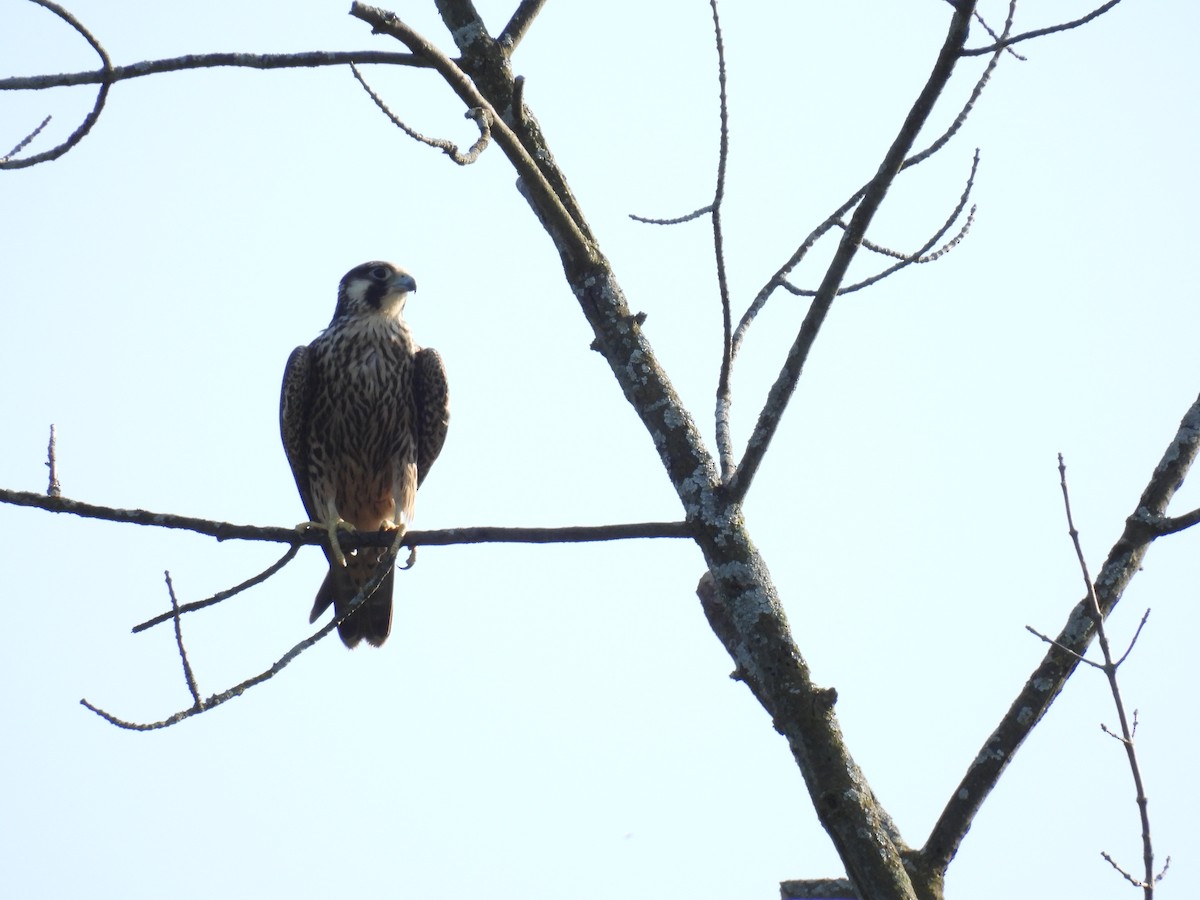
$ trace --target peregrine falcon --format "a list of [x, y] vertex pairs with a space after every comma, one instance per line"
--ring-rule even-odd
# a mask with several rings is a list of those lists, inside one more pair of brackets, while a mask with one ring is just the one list
[[[413, 515], [416, 492], [442, 449], [449, 421], [448, 390], [442, 359], [435, 350], [417, 346], [402, 315], [408, 293], [416, 290], [416, 282], [406, 271], [388, 262], [372, 261], [353, 268], [340, 281], [336, 310], [329, 325], [310, 345], [295, 348], [287, 362], [281, 393], [280, 426], [284, 448], [311, 524], [329, 532], [329, 571], [317, 594], [310, 617], [312, 623], [331, 603], [339, 616], [371, 578], [389, 551], [385, 548], [360, 548], [344, 555], [337, 541], [337, 527], [361, 531], [394, 530], [397, 548]], [[390, 632], [394, 565], [371, 596], [338, 627], [341, 640], [351, 649], [363, 640], [380, 647]]]

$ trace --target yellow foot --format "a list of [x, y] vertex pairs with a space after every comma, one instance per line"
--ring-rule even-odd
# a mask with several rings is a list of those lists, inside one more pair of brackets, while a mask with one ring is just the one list
[[[389, 551], [393, 559], [397, 557], [407, 533], [407, 526], [403, 524], [399, 524], [395, 529], [394, 537]], [[410, 549], [408, 560], [402, 568], [406, 569], [411, 567], [415, 559], [416, 547]]]
[[327, 534], [332, 554], [337, 564], [343, 567], [347, 565], [346, 558], [339, 541], [337, 532], [340, 527], [351, 533], [356, 532], [356, 528], [351, 524], [339, 518], [328, 522], [310, 521], [301, 523], [296, 526], [297, 531], [321, 530]]

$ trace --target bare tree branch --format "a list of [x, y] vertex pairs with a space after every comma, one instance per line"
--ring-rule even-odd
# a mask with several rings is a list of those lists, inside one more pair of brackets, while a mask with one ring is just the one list
[[[43, 494], [0, 489], [0, 502], [108, 521], [189, 531], [213, 537], [219, 540], [248, 540], [303, 545], [325, 545], [327, 538], [323, 533], [276, 526], [252, 526], [138, 509], [125, 509], [102, 506]], [[480, 526], [424, 531], [412, 530], [406, 533], [402, 546], [443, 546], [474, 543], [532, 543], [589, 542], [649, 538], [683, 538], [691, 536], [691, 526], [685, 522], [649, 522], [627, 524], [541, 528]], [[344, 549], [367, 547], [389, 547], [393, 537], [386, 532], [374, 533], [341, 531], [338, 540]]]
[[1200, 507], [1180, 516], [1164, 518], [1153, 523], [1153, 527], [1159, 535], [1164, 535], [1176, 533], [1200, 524]]
[[[751, 323], [777, 289], [786, 285], [788, 277], [822, 237], [838, 224], [861, 199], [870, 185], [869, 181], [860, 188], [809, 234], [792, 255], [762, 288], [744, 313], [734, 333], [733, 350], [735, 358]], [[989, 61], [953, 122], [928, 146], [907, 158], [901, 168], [902, 171], [919, 164], [939, 152], [961, 129], [989, 81], [1003, 51], [997, 50]], [[1015, 0], [1010, 0], [1008, 18], [1005, 25], [1005, 34], [1011, 28], [1015, 11]]]
[[[938, 230], [916, 251], [910, 254], [904, 254], [875, 244], [865, 239], [861, 245], [866, 249], [879, 254], [897, 258], [899, 262], [872, 276], [838, 290], [838, 297], [867, 288], [911, 264], [922, 264], [935, 261], [958, 245], [967, 234], [974, 220], [975, 206], [971, 208], [966, 220], [955, 236], [933, 253], [928, 252], [950, 229], [962, 213], [972, 191], [980, 157], [976, 150], [968, 180], [956, 207]], [[816, 291], [797, 288], [786, 280], [782, 286], [791, 293], [798, 296], [816, 296]], [[849, 226], [839, 220], [835, 225], [844, 230]]]
[[[933, 828], [922, 852], [931, 865], [945, 867], [954, 857], [975, 816], [1025, 739], [1046, 713], [1097, 633], [1089, 597], [1076, 604], [1053, 646], [1032, 674], [974, 759]], [[1151, 543], [1160, 535], [1146, 519], [1163, 518], [1170, 502], [1200, 451], [1200, 396], [1185, 415], [1135, 507], [1138, 512], [1128, 518], [1122, 536], [1115, 542], [1094, 584], [1101, 616], [1108, 617], [1139, 568]]]
[[410, 137], [421, 143], [443, 150], [457, 165], [464, 166], [473, 164], [488, 144], [490, 136], [490, 115], [486, 110], [477, 107], [467, 111], [465, 117], [475, 120], [480, 132], [479, 138], [465, 154], [461, 153], [457, 145], [447, 140], [427, 137], [413, 130], [397, 117], [376, 92], [368, 84], [355, 64], [351, 63], [350, 67], [353, 74], [381, 111], [401, 130]]
[[157, 74], [197, 69], [231, 67], [265, 70], [327, 67], [332, 66], [380, 64], [428, 68], [429, 63], [409, 53], [386, 51], [308, 51], [306, 52], [263, 54], [228, 52], [218, 52], [144, 61], [122, 66], [115, 66], [107, 72], [103, 69], [80, 72], [33, 76], [13, 76], [0, 79], [0, 90], [16, 91], [48, 89], [58, 87], [118, 82]]
[[52, 116], [47, 115], [39, 125], [34, 128], [31, 132], [22, 139], [6, 154], [0, 158], [0, 163], [7, 161], [18, 153], [32, 142], [49, 124], [52, 120]]
[[47, 451], [48, 485], [46, 494], [50, 497], [61, 497], [62, 492], [57, 467], [56, 438], [56, 427], [51, 423]]
[[572, 237], [572, 244], [591, 259], [596, 253], [594, 242], [584, 234], [584, 227], [566, 208], [526, 149], [462, 69], [425, 38], [410, 28], [392, 12], [365, 5], [356, 1], [351, 6], [351, 15], [371, 25], [375, 32], [387, 34], [403, 42], [411, 51], [429, 62], [468, 107], [484, 109], [491, 115], [493, 135], [520, 175], [525, 185], [536, 197], [555, 228]]
[[528, 31], [534, 20], [547, 0], [522, 0], [512, 17], [499, 36], [498, 41], [506, 55], [511, 55]]
[[183, 668], [185, 682], [193, 699], [193, 706], [199, 708], [202, 704], [197, 683], [183, 643], [181, 622], [179, 613], [180, 609], [169, 571], [165, 571], [164, 575], [171, 604], [171, 617], [173, 621], [176, 644]]
[[1122, 0], [1110, 0], [1081, 18], [1065, 23], [1027, 32], [1011, 37], [1001, 39], [992, 44], [983, 47], [964, 50], [962, 56], [968, 56], [984, 55], [1009, 48], [1013, 45], [1028, 40], [1073, 29], [1088, 23], [1114, 8]]
[[713, 208], [712, 204], [709, 204], [685, 215], [673, 218], [650, 218], [630, 213], [629, 218], [640, 223], [658, 225], [671, 225], [682, 224], [699, 218], [712, 212]]
[[775, 434], [798, 381], [805, 361], [869, 225], [889, 188], [904, 166], [911, 148], [950, 79], [967, 35], [974, 2], [958, 6], [930, 76], [883, 160], [875, 177], [866, 188], [845, 231], [784, 364], [763, 406], [738, 468], [728, 486], [729, 495], [736, 502], [744, 498]]
[[233, 587], [219, 592], [203, 600], [182, 604], [168, 612], [161, 614], [136, 625], [131, 629], [131, 633], [139, 633], [164, 622], [177, 618], [181, 615], [211, 606], [266, 581], [293, 560], [300, 550], [300, 545], [294, 545], [278, 560], [265, 570]]
[[[975, 19], [994, 41], [1000, 41], [1003, 37], [994, 30], [977, 10], [975, 14]], [[1027, 58], [1011, 48], [1005, 48], [1008, 53], [1020, 61], [1027, 61]], [[948, 1], [953, 3], [953, 0]]]
[[[149, 723], [139, 723], [122, 719], [84, 699], [80, 699], [80, 704], [115, 726], [126, 730], [143, 731], [157, 730], [175, 725], [184, 720], [211, 710], [241, 695], [247, 690], [273, 678], [297, 657], [333, 632], [342, 622], [357, 610], [376, 589], [395, 564], [395, 551], [393, 547], [380, 563], [374, 575], [344, 609], [341, 615], [335, 615], [329, 623], [294, 646], [268, 668], [222, 692], [202, 700], [195, 688], [194, 677], [188, 685], [194, 699], [193, 705], [164, 719]], [[176, 632], [180, 655], [184, 658], [185, 671], [189, 677], [192, 671], [187, 663], [180, 636], [179, 617], [175, 613]]]
[[[1104, 622], [1106, 614], [1101, 607], [1094, 583], [1091, 578], [1072, 513], [1064, 459], [1061, 452], [1058, 456], [1060, 483], [1069, 533], [1080, 566], [1096, 636], [1104, 662], [1101, 668], [1109, 684], [1120, 727], [1120, 740], [1124, 748], [1136, 791], [1136, 801], [1139, 811], [1143, 849], [1144, 876], [1140, 882], [1134, 881], [1136, 885], [1143, 888], [1145, 900], [1153, 900], [1154, 878], [1154, 857], [1148, 810], [1148, 803], [1134, 741], [1134, 730], [1129, 723], [1117, 676], [1120, 663], [1114, 661]], [[1107, 859], [1124, 874], [1122, 870], [1106, 855]], [[1144, 615], [1142, 625], [1147, 621]]]
[[714, 251], [722, 316], [723, 342], [715, 409], [715, 434], [722, 481], [726, 483], [732, 478], [735, 464], [730, 427], [732, 344], [732, 313], [725, 259], [722, 214], [729, 150], [729, 127], [726, 62], [717, 0], [710, 0], [718, 66], [720, 128], [717, 178], [711, 209]]
[[88, 43], [101, 59], [101, 85], [92, 109], [68, 138], [52, 149], [29, 157], [13, 159], [11, 155], [30, 142], [47, 122], [45, 121], [12, 152], [0, 162], [0, 169], [16, 169], [28, 167], [59, 158], [82, 140], [92, 128], [103, 110], [111, 84], [111, 61], [106, 51], [93, 35], [68, 11], [51, 0], [31, 0], [36, 4], [51, 11], [74, 28]]

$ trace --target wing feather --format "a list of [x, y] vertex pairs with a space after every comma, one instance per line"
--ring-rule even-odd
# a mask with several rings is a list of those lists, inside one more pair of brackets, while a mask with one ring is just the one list
[[440, 453], [446, 437], [450, 415], [448, 386], [443, 362], [437, 351], [431, 348], [424, 348], [415, 353], [414, 364], [413, 393], [417, 416], [417, 447], [418, 487], [422, 483]]
[[314, 382], [311, 354], [308, 347], [300, 346], [292, 352], [286, 364], [280, 399], [280, 427], [282, 443], [306, 511], [311, 521], [315, 519], [309, 480], [308, 440]]

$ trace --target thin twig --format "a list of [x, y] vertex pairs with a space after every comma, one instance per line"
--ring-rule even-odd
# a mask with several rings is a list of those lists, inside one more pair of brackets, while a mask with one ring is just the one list
[[[1028, 678], [993, 731], [975, 755], [948, 800], [921, 851], [925, 864], [942, 869], [954, 858], [977, 813], [1032, 730], [1038, 725], [1078, 666], [1078, 660], [1095, 638], [1095, 629], [1086, 598], [1072, 609], [1054, 644]], [[1150, 545], [1159, 536], [1153, 524], [1163, 516], [1178, 488], [1182, 484], [1200, 452], [1200, 396], [1189, 407], [1133, 508], [1138, 512], [1126, 519], [1124, 531], [1113, 545], [1095, 582], [1103, 613], [1107, 616], [1120, 600], [1131, 580], [1140, 570]]]
[[699, 218], [713, 211], [713, 205], [709, 204], [690, 213], [679, 217], [662, 219], [645, 217], [635, 214], [629, 213], [629, 218], [640, 223], [658, 225], [673, 225], [685, 223]]
[[1032, 626], [1026, 625], [1025, 629], [1043, 641], [1053, 646], [1074, 658], [1078, 662], [1099, 669], [1103, 669], [1103, 665], [1088, 659], [1080, 653], [1062, 643], [1035, 629]]
[[401, 41], [415, 54], [423, 58], [435, 69], [469, 109], [479, 108], [487, 111], [491, 116], [493, 136], [520, 176], [525, 188], [535, 196], [544, 215], [559, 233], [570, 237], [571, 245], [585, 257], [576, 262], [592, 263], [599, 257], [593, 239], [588, 237], [586, 223], [572, 215], [522, 143], [462, 69], [431, 42], [407, 25], [393, 12], [354, 1], [349, 14], [372, 26], [377, 33], [384, 33]]
[[27, 146], [45, 129], [52, 120], [52, 116], [47, 115], [40, 124], [36, 127], [5, 155], [0, 158], [0, 163], [10, 159]]
[[132, 633], [139, 633], [178, 616], [214, 605], [266, 581], [294, 559], [299, 551], [300, 545], [290, 547], [282, 557], [269, 567], [251, 578], [231, 588], [219, 592], [203, 600], [182, 604], [178, 609], [163, 613], [136, 625], [131, 629]]
[[[991, 27], [981, 14], [976, 10], [975, 15], [975, 19], [992, 38], [994, 41], [998, 42], [1002, 40], [1002, 36], [995, 31]], [[1006, 47], [1006, 51], [1018, 60], [1024, 62], [1028, 59], [1016, 51]]]
[[13, 159], [11, 153], [0, 162], [0, 169], [16, 169], [28, 167], [59, 158], [77, 144], [89, 133], [102, 112], [112, 83], [110, 76], [112, 69], [111, 61], [107, 52], [94, 36], [68, 11], [51, 0], [31, 0], [52, 12], [76, 30], [100, 57], [102, 63], [100, 85], [93, 107], [81, 123], [64, 141], [47, 151], [29, 157]]
[[1148, 802], [1137, 756], [1133, 731], [1128, 720], [1117, 677], [1119, 664], [1114, 661], [1104, 623], [1105, 615], [1089, 572], [1078, 531], [1073, 521], [1064, 458], [1060, 452], [1058, 459], [1060, 482], [1069, 533], [1078, 560], [1085, 585], [1093, 623], [1104, 662], [1102, 667], [1109, 684], [1120, 727], [1119, 739], [1125, 750], [1135, 787], [1142, 833], [1144, 876], [1140, 882], [1133, 879], [1106, 855], [1106, 859], [1132, 882], [1143, 889], [1145, 900], [1153, 900], [1154, 876], [1153, 849], [1148, 811]]
[[184, 720], [213, 709], [239, 696], [247, 690], [273, 678], [297, 657], [333, 632], [342, 621], [359, 607], [377, 588], [394, 562], [395, 554], [390, 552], [379, 566], [373, 578], [366, 583], [340, 616], [336, 616], [323, 627], [295, 645], [268, 668], [222, 692], [203, 700], [199, 700], [190, 708], [179, 711], [164, 719], [149, 723], [139, 723], [122, 719], [93, 704], [85, 698], [79, 701], [82, 705], [110, 723], [123, 729], [138, 731], [156, 730], [172, 726]]
[[[742, 315], [733, 337], [733, 353], [735, 358], [750, 326], [777, 289], [786, 287], [788, 277], [806, 256], [808, 252], [858, 204], [875, 179], [861, 187], [814, 229], [761, 289]], [[930, 158], [942, 149], [961, 129], [989, 81], [1003, 51], [997, 50], [989, 60], [983, 72], [976, 81], [967, 99], [950, 125], [927, 147], [908, 156], [900, 167], [900, 171], [904, 171]], [[1004, 35], [1010, 31], [1015, 13], [1015, 0], [1010, 0]]]
[[[938, 230], [916, 251], [910, 254], [904, 254], [872, 243], [864, 239], [862, 244], [864, 248], [881, 255], [897, 258], [899, 262], [868, 278], [839, 289], [838, 295], [843, 296], [866, 288], [913, 264], [921, 264], [936, 261], [960, 243], [968, 233], [974, 221], [976, 207], [972, 206], [964, 223], [953, 237], [934, 252], [929, 252], [934, 245], [941, 240], [961, 215], [972, 192], [980, 158], [978, 148], [975, 152], [969, 177], [957, 205]], [[815, 297], [817, 291], [798, 288], [786, 281], [781, 285], [793, 295]], [[835, 225], [844, 230], [849, 226], [839, 220]]]
[[1088, 23], [1115, 7], [1122, 0], [1111, 0], [1086, 15], [1070, 22], [1035, 30], [1000, 40], [987, 46], [962, 51], [962, 56], [972, 56], [983, 55], [1006, 49], [1018, 43], [1040, 37], [1073, 29]]
[[198, 709], [203, 706], [199, 693], [197, 683], [183, 643], [180, 615], [180, 609], [169, 571], [165, 571], [164, 575], [170, 599], [176, 644], [183, 667], [185, 681], [194, 701], [194, 707]]
[[57, 498], [61, 496], [61, 483], [58, 475], [56, 451], [56, 432], [55, 425], [51, 423], [49, 434], [46, 465], [49, 471], [48, 478], [47, 496]]
[[967, 2], [958, 6], [933, 69], [890, 146], [874, 177], [864, 191], [795, 339], [762, 407], [742, 458], [728, 487], [729, 498], [735, 503], [744, 499], [781, 421], [812, 347], [867, 230], [893, 182], [903, 168], [915, 141], [931, 114], [950, 79], [967, 34], [975, 3]]
[[[1118, 668], [1123, 664], [1133, 650], [1150, 615], [1150, 610], [1148, 607], [1144, 613], [1134, 634], [1127, 648], [1120, 658], [1115, 662], [1115, 667]], [[1137, 710], [1134, 711], [1133, 733], [1136, 735], [1137, 725]]]
[[727, 72], [721, 24], [716, 0], [710, 0], [718, 66], [720, 131], [718, 165], [714, 198], [711, 205], [714, 253], [722, 317], [722, 351], [715, 407], [715, 433], [722, 481], [727, 484], [733, 476], [735, 464], [730, 425], [731, 405], [732, 328], [731, 304], [724, 250], [722, 212], [729, 152], [729, 110], [727, 88]]
[[404, 123], [369, 85], [355, 64], [351, 63], [350, 67], [354, 76], [379, 108], [389, 119], [395, 125], [411, 138], [432, 147], [440, 149], [449, 156], [457, 165], [464, 166], [473, 164], [488, 144], [490, 137], [490, 114], [482, 108], [474, 108], [466, 112], [464, 117], [474, 119], [480, 131], [480, 137], [464, 155], [457, 145], [449, 140], [427, 137], [417, 132]]

